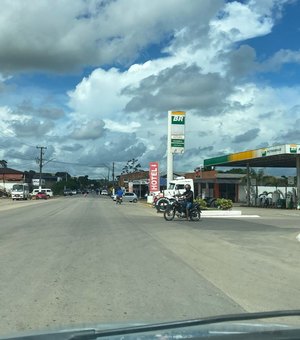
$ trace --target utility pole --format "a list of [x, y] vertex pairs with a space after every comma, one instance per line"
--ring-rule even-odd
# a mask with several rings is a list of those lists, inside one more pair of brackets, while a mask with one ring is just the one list
[[115, 177], [114, 170], [114, 163], [113, 161], [112, 170], [112, 174], [113, 188], [115, 184], [115, 179], [114, 181]]
[[41, 189], [42, 175], [43, 159], [44, 152], [42, 151], [45, 149], [47, 149], [47, 147], [40, 146], [36, 146], [37, 149], [40, 149], [39, 167], [39, 192]]

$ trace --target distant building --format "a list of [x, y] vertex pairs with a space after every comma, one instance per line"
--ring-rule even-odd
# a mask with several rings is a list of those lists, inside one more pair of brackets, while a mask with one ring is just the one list
[[[46, 173], [42, 173], [41, 177], [42, 181], [42, 186], [48, 188], [52, 188], [53, 185], [62, 179], [61, 177], [57, 176], [57, 174]], [[39, 185], [39, 173], [37, 173], [33, 176], [32, 180], [32, 184], [34, 187], [38, 187]]]
[[12, 188], [14, 184], [22, 183], [24, 180], [24, 173], [20, 171], [10, 168], [0, 168], [0, 196], [6, 196], [7, 192], [8, 194]]

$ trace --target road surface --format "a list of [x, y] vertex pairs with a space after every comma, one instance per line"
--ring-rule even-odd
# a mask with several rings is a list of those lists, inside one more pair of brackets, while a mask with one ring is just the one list
[[35, 202], [0, 202], [0, 302], [0, 335], [20, 331], [86, 325], [97, 323], [137, 321], [163, 321], [251, 311], [300, 308], [300, 281], [299, 260], [300, 244], [295, 237], [299, 234], [299, 214], [276, 212], [260, 218], [204, 219], [198, 223], [182, 221], [167, 222], [151, 208], [141, 203], [128, 203], [117, 206], [110, 198], [74, 196]]

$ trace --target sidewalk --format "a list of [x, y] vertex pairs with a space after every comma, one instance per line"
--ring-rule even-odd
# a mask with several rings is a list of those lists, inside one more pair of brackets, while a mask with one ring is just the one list
[[[202, 210], [201, 216], [207, 218], [227, 218], [232, 217], [230, 218], [243, 217], [260, 217], [255, 214], [251, 214], [251, 216], [247, 215], [248, 216], [243, 216], [241, 210], [239, 209], [225, 210], [210, 209], [206, 210]], [[157, 213], [156, 209], [152, 207], [152, 204], [150, 204], [145, 201], [140, 200], [139, 203], [146, 207], [150, 208], [154, 211], [153, 212]], [[163, 213], [158, 213], [161, 214]]]
[[261, 217], [288, 216], [294, 216], [292, 217], [299, 216], [300, 219], [300, 210], [292, 209], [283, 209], [269, 208], [251, 207], [247, 207], [242, 205], [236, 204], [234, 204], [234, 206], [232, 210], [241, 211], [243, 216], [244, 215], [258, 215]]

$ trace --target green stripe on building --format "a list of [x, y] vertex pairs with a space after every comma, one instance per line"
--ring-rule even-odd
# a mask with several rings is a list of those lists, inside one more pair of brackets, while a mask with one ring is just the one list
[[218, 165], [223, 163], [227, 163], [229, 160], [229, 155], [224, 155], [226, 156], [221, 156], [208, 159], [205, 159], [204, 162], [204, 166], [213, 166], [218, 164]]

